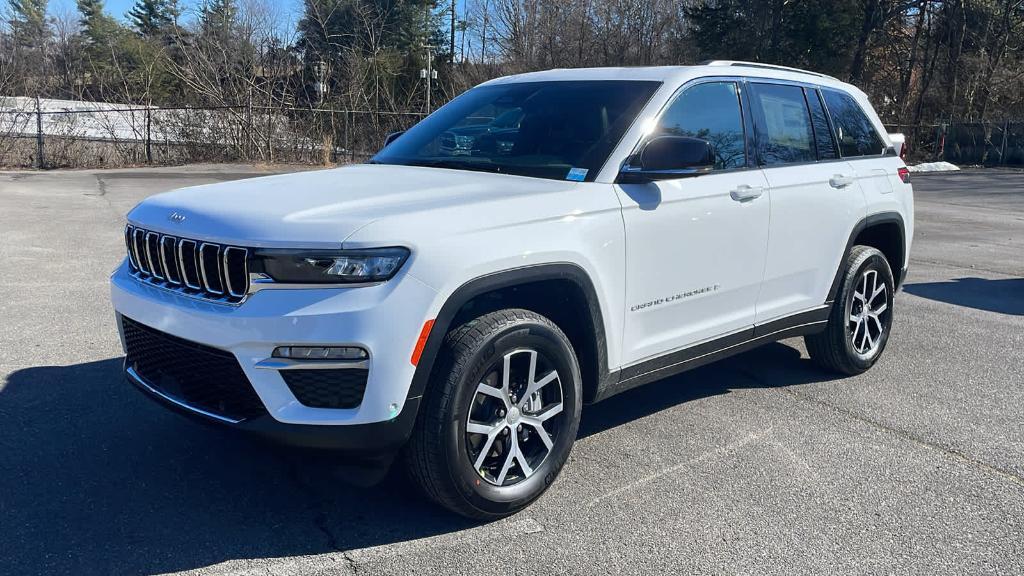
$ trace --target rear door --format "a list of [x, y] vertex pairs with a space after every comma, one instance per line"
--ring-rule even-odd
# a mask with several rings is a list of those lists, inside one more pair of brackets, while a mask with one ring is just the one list
[[684, 87], [658, 119], [648, 137], [667, 135], [686, 136], [706, 140], [715, 148], [716, 164], [712, 173], [642, 184], [616, 184], [626, 231], [627, 304], [624, 321], [623, 362], [629, 364], [683, 348], [716, 336], [752, 328], [768, 236], [769, 210], [765, 177], [751, 160], [740, 81], [716, 79], [698, 82]]
[[754, 117], [757, 155], [770, 189], [771, 221], [763, 284], [757, 305], [756, 324], [764, 324], [780, 318], [819, 308], [824, 304], [847, 243], [852, 224], [864, 216], [865, 202], [854, 168], [840, 157], [825, 110], [816, 87], [770, 81], [750, 80], [751, 109]]
[[[822, 89], [821, 94], [832, 121], [841, 156], [849, 162], [854, 174], [864, 191], [869, 197], [878, 194], [888, 194], [894, 192], [889, 172], [880, 161], [887, 147], [871, 121], [854, 98], [848, 94], [836, 90]], [[893, 161], [891, 165], [899, 165]]]

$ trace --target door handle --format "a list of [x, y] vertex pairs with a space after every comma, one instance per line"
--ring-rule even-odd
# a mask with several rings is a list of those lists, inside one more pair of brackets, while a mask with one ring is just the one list
[[736, 201], [743, 202], [753, 200], [759, 197], [763, 194], [763, 187], [758, 186], [741, 185], [730, 191], [731, 198]]
[[834, 188], [841, 189], [849, 186], [854, 183], [854, 179], [851, 177], [839, 174], [837, 174], [829, 179], [829, 185]]

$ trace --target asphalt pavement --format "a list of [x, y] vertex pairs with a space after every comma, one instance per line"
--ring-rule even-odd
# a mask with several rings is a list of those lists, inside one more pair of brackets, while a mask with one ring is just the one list
[[0, 574], [495, 574], [1023, 574], [1024, 561], [1024, 173], [992, 170], [915, 176], [917, 230], [906, 289], [897, 296], [895, 324], [886, 354], [871, 371], [855, 378], [836, 378], [812, 367], [800, 340], [788, 340], [629, 392], [584, 409], [580, 438], [559, 480], [538, 503], [513, 518], [476, 525], [425, 503], [397, 476], [372, 489], [352, 486], [332, 456], [284, 450], [195, 424], [161, 408], [122, 381], [120, 352], [106, 280], [122, 257], [123, 214], [149, 194], [178, 187], [262, 175], [269, 169], [239, 166], [193, 166], [105, 171], [0, 172]]

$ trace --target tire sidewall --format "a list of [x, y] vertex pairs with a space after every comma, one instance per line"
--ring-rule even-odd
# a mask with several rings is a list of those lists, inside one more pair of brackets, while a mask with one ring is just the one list
[[[885, 257], [879, 251], [872, 249], [850, 272], [847, 276], [843, 292], [842, 311], [842, 337], [844, 349], [850, 362], [860, 370], [865, 370], [871, 367], [882, 355], [887, 345], [893, 323], [894, 309], [895, 283], [891, 269]], [[867, 270], [875, 270], [886, 286], [886, 303], [888, 312], [883, 323], [884, 328], [878, 348], [869, 356], [863, 356], [854, 349], [851, 338], [851, 330], [849, 320], [852, 311], [853, 295], [862, 276]]]
[[[581, 377], [575, 356], [567, 339], [560, 331], [538, 321], [523, 320], [505, 326], [489, 334], [470, 351], [471, 358], [465, 365], [470, 368], [455, 376], [456, 389], [443, 429], [446, 458], [456, 488], [465, 500], [476, 508], [488, 514], [503, 515], [527, 505], [542, 494], [557, 477], [569, 455], [578, 429], [581, 406]], [[465, 426], [468, 411], [476, 393], [477, 385], [493, 363], [516, 348], [532, 348], [546, 356], [561, 376], [564, 419], [551, 451], [532, 476], [512, 486], [498, 487], [484, 480], [473, 467], [467, 451]]]

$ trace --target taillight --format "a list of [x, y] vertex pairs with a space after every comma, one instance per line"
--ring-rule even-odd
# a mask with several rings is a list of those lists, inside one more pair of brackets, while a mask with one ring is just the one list
[[897, 172], [900, 179], [903, 183], [908, 184], [910, 183], [910, 170], [906, 167], [900, 167]]

